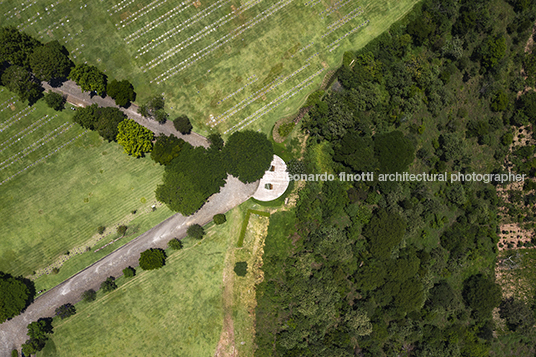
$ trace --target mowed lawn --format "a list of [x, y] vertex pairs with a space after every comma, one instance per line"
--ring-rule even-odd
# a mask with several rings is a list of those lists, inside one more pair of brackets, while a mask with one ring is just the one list
[[131, 80], [137, 90], [139, 103], [154, 94], [164, 94], [172, 118], [179, 114], [188, 114], [193, 120], [196, 131], [205, 134], [218, 131], [227, 135], [242, 128], [260, 129], [268, 133], [277, 119], [297, 111], [308, 93], [318, 88], [327, 74], [341, 64], [342, 55], [345, 51], [358, 49], [387, 29], [397, 19], [405, 15], [419, 0], [251, 0], [247, 1], [229, 0], [166, 1], [96, 0], [73, 1], [61, 0], [52, 3], [44, 0], [23, 3], [13, 0], [0, 2], [1, 23], [15, 25], [45, 42], [55, 39], [66, 46], [77, 62], [87, 62], [98, 67], [113, 78]]
[[77, 314], [63, 321], [58, 319], [54, 319], [54, 333], [44, 350], [37, 356], [150, 356], [213, 357], [223, 325], [222, 274], [227, 247], [236, 245], [236, 235], [228, 234], [234, 225], [232, 218], [226, 223], [220, 226], [212, 226], [203, 240], [184, 239], [185, 246], [183, 250], [170, 254], [163, 268], [153, 271], [142, 271], [138, 266], [136, 276], [129, 280], [122, 278], [118, 280], [119, 289], [105, 295], [99, 292], [96, 301], [89, 303], [80, 303], [76, 304]]
[[[155, 201], [154, 191], [161, 178], [163, 169], [149, 158], [137, 159], [127, 156], [118, 144], [105, 142], [95, 132], [85, 132], [80, 126], [72, 123], [73, 110], [67, 109], [59, 113], [49, 109], [42, 101], [30, 108], [19, 102], [14, 101], [11, 94], [5, 90], [0, 93], [0, 152], [0, 203], [1, 238], [0, 243], [0, 271], [27, 276], [40, 269], [48, 266], [60, 256], [76, 248], [85, 248], [100, 225], [111, 227], [133, 211], [147, 211]], [[158, 221], [152, 222], [157, 225], [163, 217], [159, 214]], [[173, 213], [168, 211], [166, 217]]]

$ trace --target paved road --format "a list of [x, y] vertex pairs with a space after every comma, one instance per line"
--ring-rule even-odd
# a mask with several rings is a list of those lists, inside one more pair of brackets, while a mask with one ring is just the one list
[[213, 216], [218, 213], [224, 213], [250, 198], [256, 190], [258, 183], [244, 184], [234, 177], [229, 176], [225, 185], [218, 194], [213, 195], [198, 212], [191, 216], [185, 217], [178, 213], [138, 237], [59, 285], [48, 291], [36, 299], [34, 303], [30, 305], [24, 313], [0, 325], [0, 357], [7, 357], [14, 348], [19, 348], [26, 340], [27, 325], [31, 322], [43, 317], [53, 316], [55, 308], [66, 303], [74, 303], [80, 300], [81, 293], [88, 289], [98, 290], [102, 281], [111, 276], [117, 277], [122, 275], [122, 269], [129, 266], [137, 266], [140, 253], [146, 249], [158, 247], [165, 248], [169, 240], [174, 237], [183, 238], [189, 225], [196, 223], [203, 225], [211, 221]]
[[102, 107], [116, 107], [123, 111], [128, 117], [151, 130], [156, 134], [162, 133], [166, 135], [174, 135], [185, 140], [194, 146], [201, 146], [208, 147], [209, 143], [205, 137], [193, 132], [188, 135], [183, 135], [174, 128], [172, 121], [168, 121], [164, 124], [160, 124], [153, 120], [145, 118], [137, 113], [138, 106], [132, 104], [128, 109], [122, 108], [117, 106], [112, 98], [108, 96], [104, 98], [97, 95], [91, 97], [88, 92], [84, 92], [79, 88], [74, 81], [68, 80], [60, 87], [52, 87], [46, 82], [41, 82], [46, 91], [51, 90], [67, 96], [67, 101], [79, 106], [88, 106], [95, 103]]

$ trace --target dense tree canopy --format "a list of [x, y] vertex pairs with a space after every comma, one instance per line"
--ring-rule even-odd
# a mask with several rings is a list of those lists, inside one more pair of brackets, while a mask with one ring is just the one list
[[173, 123], [176, 130], [180, 132], [182, 134], [190, 134], [192, 129], [193, 128], [189, 118], [185, 115], [182, 115], [173, 120]]
[[64, 109], [65, 98], [61, 94], [54, 92], [50, 91], [44, 95], [44, 99], [47, 105], [51, 108], [57, 111], [60, 111]]
[[6, 273], [0, 272], [0, 323], [19, 314], [22, 311], [32, 302], [35, 295], [35, 290], [33, 287], [33, 283], [23, 278], [16, 278]]
[[41, 46], [36, 47], [29, 58], [31, 68], [34, 75], [42, 81], [50, 81], [57, 78], [67, 78], [73, 65], [64, 46], [55, 40]]
[[473, 311], [474, 316], [479, 319], [491, 318], [491, 311], [501, 303], [501, 289], [496, 283], [487, 277], [481, 274], [476, 274], [464, 281], [463, 296], [465, 302]]
[[245, 130], [233, 133], [227, 141], [223, 150], [223, 155], [228, 173], [238, 178], [245, 183], [254, 182], [261, 178], [268, 169], [273, 158], [273, 150], [272, 143], [268, 140], [264, 134], [257, 132]]
[[413, 161], [415, 157], [414, 154], [415, 150], [414, 146], [409, 139], [405, 138], [403, 133], [399, 131], [393, 131], [389, 133], [376, 135], [374, 138], [374, 146], [375, 154], [379, 163], [380, 172], [385, 173], [393, 173], [405, 171]]
[[164, 251], [160, 249], [153, 249], [151, 248], [141, 253], [139, 260], [140, 267], [144, 270], [151, 270], [158, 269], [164, 266], [166, 257]]
[[93, 91], [101, 95], [105, 94], [106, 88], [107, 78], [105, 74], [98, 69], [97, 67], [88, 65], [84, 63], [77, 64], [71, 71], [68, 77], [77, 83], [76, 84], [80, 86], [83, 91]]
[[29, 59], [35, 48], [41, 45], [39, 41], [12, 26], [8, 26], [6, 27], [0, 27], [0, 58], [6, 59], [10, 64], [20, 66], [27, 68], [31, 65]]
[[118, 126], [117, 142], [123, 146], [125, 152], [137, 158], [142, 156], [146, 153], [151, 151], [153, 147], [152, 141], [154, 137], [154, 135], [152, 131], [142, 126], [133, 120], [131, 119], [124, 119]]
[[6, 69], [2, 75], [1, 80], [2, 84], [10, 90], [18, 95], [22, 101], [28, 100], [30, 104], [34, 103], [42, 96], [42, 89], [37, 81], [32, 74], [26, 68], [16, 65], [12, 65]]
[[33, 355], [37, 352], [42, 350], [45, 346], [49, 334], [53, 332], [52, 322], [51, 318], [43, 318], [29, 324], [27, 327], [28, 330], [27, 335], [31, 338], [22, 345], [22, 352], [28, 356]]
[[83, 108], [78, 108], [73, 118], [73, 120], [84, 128], [97, 131], [102, 138], [109, 141], [115, 141], [118, 134], [118, 125], [127, 118], [125, 114], [117, 108], [111, 107], [100, 107], [96, 104]]
[[130, 105], [130, 103], [136, 99], [136, 93], [134, 92], [134, 88], [132, 84], [128, 80], [124, 80], [118, 81], [114, 79], [107, 85], [107, 94], [114, 99], [116, 104], [119, 106], [126, 107]]
[[167, 165], [175, 158], [180, 155], [181, 148], [185, 141], [172, 135], [168, 136], [161, 134], [157, 137], [152, 151], [151, 152], [151, 158], [156, 162], [162, 165]]

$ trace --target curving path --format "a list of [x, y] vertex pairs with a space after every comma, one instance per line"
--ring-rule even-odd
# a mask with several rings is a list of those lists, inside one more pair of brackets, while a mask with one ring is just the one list
[[250, 198], [257, 189], [258, 182], [245, 184], [232, 176], [228, 176], [226, 183], [220, 192], [210, 197], [203, 207], [192, 216], [185, 217], [180, 214], [176, 214], [108, 255], [40, 296], [28, 307], [24, 313], [0, 325], [0, 356], [9, 356], [12, 350], [21, 346], [27, 339], [27, 325], [31, 322], [43, 317], [52, 317], [57, 307], [66, 303], [74, 303], [80, 300], [81, 293], [88, 289], [98, 290], [102, 281], [111, 276], [117, 277], [122, 275], [122, 269], [129, 266], [137, 266], [140, 253], [149, 248], [165, 248], [169, 240], [174, 237], [181, 238], [185, 237], [188, 226], [195, 223], [203, 225], [211, 221], [215, 214], [224, 213]]
[[96, 103], [102, 107], [116, 107], [123, 111], [129, 118], [148, 128], [156, 134], [174, 135], [185, 140], [194, 146], [201, 146], [208, 147], [209, 143], [205, 137], [199, 134], [193, 132], [187, 135], [183, 135], [174, 128], [172, 121], [168, 120], [165, 124], [160, 124], [153, 120], [145, 118], [137, 113], [138, 105], [132, 104], [127, 108], [123, 108], [116, 105], [114, 100], [108, 96], [103, 98], [97, 95], [92, 96], [87, 92], [82, 92], [81, 88], [72, 80], [67, 80], [59, 87], [52, 87], [46, 82], [42, 82], [42, 86], [46, 91], [50, 90], [67, 96], [67, 101], [77, 106], [88, 106]]

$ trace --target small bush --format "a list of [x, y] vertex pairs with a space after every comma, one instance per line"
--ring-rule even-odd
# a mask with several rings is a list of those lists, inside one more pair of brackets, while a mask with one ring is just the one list
[[192, 237], [198, 239], [202, 239], [205, 233], [203, 227], [198, 224], [194, 224], [187, 228], [187, 234]]
[[117, 228], [117, 233], [120, 235], [124, 235], [126, 232], [128, 228], [127, 226], [123, 225], [122, 225]]
[[130, 266], [124, 269], [123, 270], [123, 274], [125, 278], [131, 278], [135, 276], [136, 270]]
[[183, 248], [183, 244], [182, 243], [179, 239], [175, 238], [172, 238], [168, 243], [168, 247], [174, 250], [179, 250]]
[[281, 124], [278, 128], [278, 132], [281, 137], [285, 137], [289, 135], [292, 131], [295, 125], [294, 122], [290, 121], [292, 122]]
[[152, 270], [161, 268], [165, 263], [165, 252], [160, 249], [153, 249], [151, 248], [141, 253], [139, 260], [140, 267], [144, 270]]
[[18, 351], [19, 350], [14, 349], [11, 354], [12, 357], [17, 357], [19, 356]]
[[113, 276], [109, 276], [105, 281], [101, 283], [101, 290], [105, 293], [107, 293], [117, 289], [117, 286], [115, 282], [115, 278]]
[[213, 218], [214, 223], [218, 225], [222, 224], [226, 222], [226, 218], [225, 214], [216, 214]]
[[181, 133], [182, 134], [190, 134], [192, 129], [192, 125], [189, 119], [186, 115], [182, 115], [178, 117], [173, 121], [173, 122], [175, 129]]
[[76, 314], [76, 307], [69, 303], [67, 303], [55, 309], [55, 315], [60, 317], [62, 320], [75, 314]]
[[60, 269], [58, 267], [54, 267], [52, 270], [52, 274], [56, 275], [57, 274], [58, 274]]
[[236, 262], [235, 265], [234, 270], [237, 275], [241, 277], [244, 277], [247, 273], [247, 262]]
[[95, 300], [96, 298], [96, 294], [97, 294], [93, 289], [89, 289], [89, 290], [84, 291], [81, 296], [82, 300], [85, 302], [91, 302]]
[[100, 226], [97, 228], [97, 232], [102, 235], [104, 232], [106, 228], [104, 226]]

